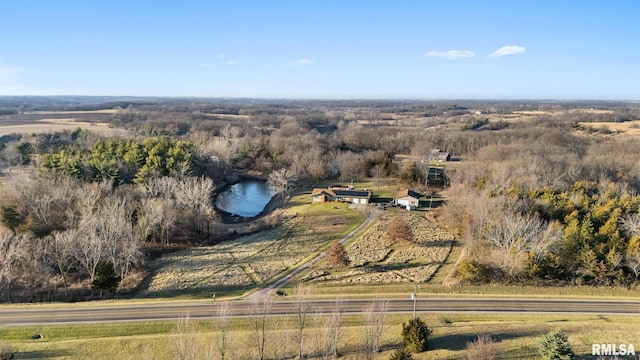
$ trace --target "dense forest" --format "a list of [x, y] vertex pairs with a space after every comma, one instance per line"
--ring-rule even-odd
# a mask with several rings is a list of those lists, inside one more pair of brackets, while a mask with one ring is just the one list
[[[448, 102], [406, 101], [299, 101], [207, 99], [99, 98], [0, 98], [0, 122], [31, 122], [41, 112], [83, 111], [76, 116], [84, 122], [108, 121], [111, 127], [127, 129], [129, 136], [105, 137], [88, 130], [63, 131], [44, 134], [19, 134], [0, 136], [0, 216], [0, 301], [38, 301], [50, 299], [83, 299], [102, 295], [135, 283], [144, 275], [145, 261], [159, 251], [219, 241], [223, 226], [211, 202], [215, 189], [248, 174], [268, 179], [281, 192], [306, 188], [324, 179], [356, 180], [371, 177], [393, 177], [419, 191], [444, 194], [447, 203], [434, 215], [458, 234], [465, 246], [466, 259], [459, 264], [458, 281], [530, 282], [548, 284], [584, 284], [638, 287], [640, 272], [640, 146], [632, 130], [639, 128], [640, 104], [623, 102], [526, 102], [470, 101]], [[454, 156], [440, 181], [430, 178], [431, 149], [440, 149]], [[628, 124], [628, 131], [611, 129], [601, 123]], [[91, 111], [110, 110], [93, 118]]]

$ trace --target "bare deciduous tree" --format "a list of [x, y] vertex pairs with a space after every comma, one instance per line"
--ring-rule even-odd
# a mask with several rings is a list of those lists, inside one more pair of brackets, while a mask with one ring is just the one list
[[628, 214], [624, 216], [621, 220], [621, 227], [624, 232], [629, 236], [635, 236], [640, 235], [640, 214], [636, 213], [637, 214]]
[[198, 352], [196, 335], [194, 327], [190, 322], [188, 315], [177, 319], [176, 326], [174, 333], [174, 350], [180, 360], [193, 360], [197, 359]]
[[46, 256], [46, 239], [35, 237], [29, 233], [23, 233], [18, 236], [18, 242], [21, 244], [20, 249], [21, 251], [17, 254], [20, 267], [19, 269], [22, 281], [26, 284], [29, 290], [30, 301], [36, 301], [36, 291], [39, 286], [44, 285], [50, 286], [49, 281], [51, 277], [51, 268]]
[[387, 325], [387, 317], [388, 301], [383, 299], [375, 299], [365, 310], [364, 315], [364, 354], [366, 359], [369, 360], [373, 359], [375, 353], [379, 352], [381, 339]]
[[359, 155], [349, 151], [344, 151], [335, 156], [335, 161], [339, 169], [340, 179], [354, 181], [358, 179], [362, 171], [363, 167], [363, 162]]
[[136, 229], [142, 241], [150, 241], [155, 234], [155, 240], [160, 240], [159, 229], [161, 226], [164, 219], [164, 211], [163, 200], [160, 198], [143, 198], [141, 201], [136, 222]]
[[78, 232], [78, 236], [74, 240], [74, 256], [77, 260], [80, 267], [89, 277], [90, 282], [94, 282], [97, 267], [99, 262], [103, 257], [105, 253], [105, 247], [103, 242], [100, 238], [96, 237], [89, 227], [93, 224], [86, 222], [83, 229]]
[[133, 208], [129, 205], [132, 203], [122, 198], [110, 197], [105, 199], [97, 214], [99, 221], [95, 221], [94, 236], [103, 242], [105, 252], [112, 263], [116, 272], [122, 279], [125, 278], [132, 266], [141, 260], [141, 256], [142, 244], [133, 228]]
[[534, 251], [539, 259], [548, 252], [550, 246], [556, 242], [559, 238], [560, 234], [553, 229], [552, 226], [542, 222], [539, 218], [531, 216], [522, 216], [508, 211], [497, 218], [487, 226], [485, 234], [485, 240], [495, 248], [499, 257], [500, 266], [511, 276], [515, 275], [521, 268], [523, 263], [522, 258], [527, 251]]
[[263, 360], [265, 359], [265, 352], [267, 329], [267, 321], [270, 313], [273, 300], [270, 293], [259, 292], [252, 297], [249, 311], [252, 321], [252, 325], [254, 332], [258, 359]]
[[51, 256], [51, 260], [59, 273], [63, 282], [65, 298], [68, 296], [68, 275], [70, 270], [74, 267], [78, 260], [74, 256], [74, 247], [75, 239], [81, 235], [77, 229], [70, 229], [60, 232], [54, 232], [49, 239], [48, 244], [48, 252]]
[[561, 238], [562, 234], [561, 228], [556, 223], [548, 223], [545, 228], [545, 223], [541, 222], [538, 227], [539, 231], [536, 236], [532, 238], [529, 244], [527, 244], [527, 250], [532, 253], [533, 253], [536, 261], [541, 261], [543, 257], [556, 247]]
[[339, 354], [338, 352], [339, 342], [341, 336], [341, 332], [343, 309], [341, 300], [336, 299], [334, 305], [330, 314], [322, 316], [320, 315], [316, 316], [317, 329], [316, 347], [317, 352], [323, 360], [328, 360], [337, 358]]
[[298, 344], [298, 359], [302, 360], [305, 358], [304, 343], [304, 330], [306, 325], [307, 317], [310, 308], [309, 297], [309, 290], [301, 280], [296, 284], [295, 293], [296, 298], [295, 305], [296, 311], [298, 319], [298, 332], [297, 336]]
[[278, 334], [275, 339], [274, 343], [273, 352], [273, 358], [277, 360], [281, 360], [290, 359], [289, 348], [290, 348], [291, 332], [291, 325], [288, 317], [284, 317], [277, 320], [275, 328]]
[[6, 300], [11, 302], [11, 284], [17, 277], [17, 271], [18, 259], [17, 255], [19, 251], [19, 245], [15, 235], [14, 235], [12, 231], [3, 227], [0, 227], [0, 288], [4, 289], [1, 293], [6, 294]]
[[210, 224], [213, 219], [214, 211], [212, 204], [211, 197], [214, 189], [214, 185], [212, 180], [208, 178], [202, 178], [186, 177], [178, 186], [177, 192], [175, 194], [177, 202], [180, 207], [189, 211], [192, 213], [193, 223], [194, 230], [202, 232], [206, 226], [206, 233], [208, 238], [210, 231]]
[[297, 178], [293, 172], [283, 167], [282, 169], [274, 171], [270, 173], [267, 182], [270, 188], [280, 195], [286, 194], [292, 187], [295, 183], [296, 179]]
[[636, 278], [640, 278], [640, 251], [636, 251], [630, 254], [627, 254], [626, 259], [626, 264], [628, 268], [632, 270]]
[[219, 337], [217, 343], [217, 349], [220, 356], [220, 360], [225, 360], [225, 358], [228, 354], [229, 342], [232, 338], [229, 337], [230, 326], [231, 318], [231, 303], [227, 301], [219, 302], [217, 306], [217, 316], [215, 322], [217, 329], [219, 333]]
[[377, 190], [378, 189], [379, 190], [380, 181], [385, 174], [385, 169], [384, 164], [376, 164], [370, 171], [370, 175], [375, 178]]

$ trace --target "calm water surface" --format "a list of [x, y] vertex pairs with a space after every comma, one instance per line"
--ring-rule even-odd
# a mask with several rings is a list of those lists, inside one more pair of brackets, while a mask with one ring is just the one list
[[219, 194], [216, 198], [215, 203], [218, 208], [235, 215], [246, 217], [253, 217], [259, 215], [263, 210], [275, 193], [269, 187], [266, 182], [262, 181], [249, 180], [238, 183], [231, 186], [225, 191]]

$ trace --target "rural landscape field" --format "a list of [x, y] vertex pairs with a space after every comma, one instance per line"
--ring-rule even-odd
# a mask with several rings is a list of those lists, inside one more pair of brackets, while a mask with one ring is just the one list
[[195, 360], [640, 360], [640, 42], [640, 1], [362, 1], [60, 1], [24, 0], [1, 2], [0, 93], [0, 359]]
[[[561, 333], [576, 356], [591, 358], [591, 344], [603, 337], [618, 344], [639, 344], [638, 313], [640, 241], [637, 155], [640, 151], [633, 125], [640, 117], [640, 107], [632, 103], [369, 102], [266, 102], [249, 106], [224, 100], [183, 100], [176, 110], [167, 110], [162, 103], [137, 103], [135, 99], [98, 103], [85, 110], [92, 98], [77, 98], [78, 104], [51, 113], [34, 98], [32, 107], [11, 113], [11, 98], [4, 100], [6, 130], [2, 138], [2, 244], [0, 284], [6, 324], [0, 328], [3, 350], [17, 358], [83, 358], [88, 351], [95, 357], [176, 358], [394, 358], [403, 354], [402, 329], [411, 318], [414, 297], [419, 318], [428, 326], [428, 350], [412, 353], [413, 359], [534, 358], [544, 337], [554, 331]], [[623, 303], [623, 313], [578, 312], [534, 306], [550, 314], [466, 312], [439, 312], [436, 303], [445, 296], [473, 303], [496, 298], [589, 301]], [[7, 315], [52, 307], [60, 311], [109, 309], [115, 319], [104, 323], [36, 324]], [[169, 308], [184, 301], [200, 306], [175, 315], [154, 315], [140, 322], [126, 323], [118, 314], [133, 306], [143, 315], [165, 302]], [[258, 206], [259, 216], [241, 216], [217, 207], [216, 194], [238, 192], [246, 205]], [[272, 199], [267, 203], [253, 203], [255, 181], [268, 183]], [[50, 128], [28, 127], [46, 120]], [[368, 203], [362, 204], [348, 196], [362, 196]], [[118, 348], [117, 352], [102, 352], [100, 348]]]

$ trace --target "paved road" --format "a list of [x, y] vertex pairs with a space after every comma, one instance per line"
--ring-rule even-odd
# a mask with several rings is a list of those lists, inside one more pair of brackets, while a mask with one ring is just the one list
[[[208, 318], [215, 317], [217, 306], [211, 302], [182, 302], [176, 303], [129, 305], [70, 307], [49, 307], [45, 305], [36, 305], [14, 309], [7, 307], [0, 307], [0, 325], [52, 324], [58, 323], [106, 322], [156, 320], [166, 320], [175, 319], [187, 315], [191, 318]], [[620, 314], [632, 316], [640, 316], [640, 301], [596, 300], [562, 300], [482, 298], [478, 299], [466, 298], [426, 298], [417, 300], [416, 309], [418, 313], [429, 312], [455, 312], [472, 313], [479, 312], [500, 313], [505, 312], [528, 313], [570, 313], [593, 314]], [[275, 315], [296, 314], [295, 302], [278, 298], [273, 303], [270, 314]], [[413, 301], [409, 299], [389, 299], [388, 311], [394, 313], [411, 313], [413, 309]], [[361, 313], [370, 304], [371, 300], [341, 300], [344, 313]], [[310, 300], [310, 313], [329, 313], [335, 305], [333, 300]], [[249, 316], [252, 302], [246, 300], [232, 301], [232, 316]]]

